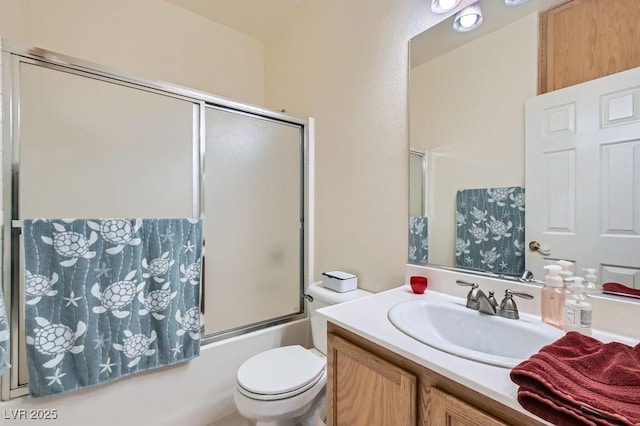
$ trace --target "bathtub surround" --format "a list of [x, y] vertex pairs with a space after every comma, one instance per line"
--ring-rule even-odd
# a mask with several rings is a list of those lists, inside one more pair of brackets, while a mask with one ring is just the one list
[[62, 393], [104, 383], [128, 375], [185, 361], [200, 354], [200, 300], [202, 237], [202, 221], [198, 219], [81, 219], [48, 220], [24, 220], [23, 230], [25, 253], [25, 314], [30, 396], [39, 397]]

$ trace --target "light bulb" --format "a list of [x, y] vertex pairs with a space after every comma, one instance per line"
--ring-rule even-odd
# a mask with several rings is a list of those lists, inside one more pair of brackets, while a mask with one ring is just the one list
[[480, 26], [483, 20], [482, 13], [479, 2], [476, 2], [460, 11], [455, 15], [453, 25], [453, 30], [460, 32], [465, 32], [470, 31]]
[[435, 13], [441, 14], [448, 12], [452, 10], [459, 5], [461, 0], [431, 0], [431, 10]]
[[465, 28], [469, 28], [473, 26], [476, 22], [478, 18], [478, 16], [474, 14], [470, 14], [468, 15], [462, 16], [460, 19], [460, 25]]
[[454, 6], [456, 2], [455, 0], [440, 0], [439, 3], [441, 9], [447, 10], [451, 10]]

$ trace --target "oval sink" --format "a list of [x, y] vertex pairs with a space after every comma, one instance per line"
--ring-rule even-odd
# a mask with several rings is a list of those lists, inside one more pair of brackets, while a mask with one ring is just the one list
[[500, 367], [511, 368], [528, 358], [544, 346], [553, 342], [563, 336], [564, 332], [540, 321], [537, 317], [521, 313], [518, 320], [483, 314], [452, 301], [423, 301], [402, 302], [392, 307], [388, 313], [389, 320], [397, 328], [414, 339], [440, 350], [468, 359]]

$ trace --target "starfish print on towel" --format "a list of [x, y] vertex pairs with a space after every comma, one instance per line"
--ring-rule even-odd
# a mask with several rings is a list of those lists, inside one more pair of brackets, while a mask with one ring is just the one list
[[60, 369], [61, 368], [56, 368], [53, 376], [46, 376], [45, 379], [50, 380], [48, 384], [47, 383], [47, 387], [54, 385], [52, 384], [57, 384], [61, 386], [62, 386], [61, 379], [62, 377], [66, 376], [66, 372], [61, 374]]
[[112, 367], [116, 366], [116, 364], [110, 362], [110, 357], [107, 357], [107, 359], [104, 364], [100, 364], [97, 366], [101, 368], [100, 373], [101, 374], [106, 372], [111, 373], [112, 373]]
[[69, 307], [71, 305], [78, 307], [77, 301], [82, 299], [82, 297], [75, 297], [75, 295], [74, 291], [71, 291], [69, 295], [69, 297], [65, 297], [62, 299], [68, 302], [65, 305], [65, 307]]

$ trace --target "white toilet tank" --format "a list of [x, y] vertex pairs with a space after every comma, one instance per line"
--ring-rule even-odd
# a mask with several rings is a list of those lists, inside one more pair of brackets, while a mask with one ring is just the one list
[[337, 292], [326, 288], [319, 284], [312, 284], [307, 289], [305, 293], [307, 299], [310, 316], [313, 344], [315, 348], [325, 355], [327, 352], [327, 323], [325, 319], [320, 317], [316, 314], [316, 310], [325, 307], [345, 302], [367, 296], [374, 293], [359, 289], [342, 293]]

